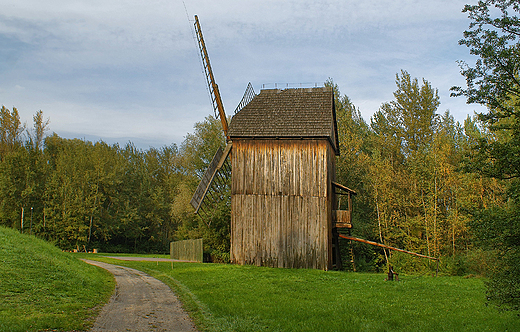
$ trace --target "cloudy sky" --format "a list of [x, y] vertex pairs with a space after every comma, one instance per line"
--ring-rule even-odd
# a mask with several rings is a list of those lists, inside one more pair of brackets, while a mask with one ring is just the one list
[[448, 109], [460, 122], [480, 107], [466, 104], [464, 98], [449, 98], [449, 88], [454, 85], [465, 85], [456, 60], [474, 62], [466, 47], [457, 44], [470, 21], [461, 11], [465, 3], [477, 1], [455, 0], [288, 0], [234, 1], [184, 0], [0, 0], [0, 105], [18, 108], [22, 121], [32, 124], [32, 115], [40, 109], [50, 120], [50, 129], [62, 137], [125, 144], [130, 140], [143, 149], [181, 143], [186, 134], [193, 131], [193, 125], [213, 113], [192, 28], [194, 14], [199, 17], [214, 72], [227, 114], [232, 114], [250, 81], [258, 94], [260, 88], [305, 83], [321, 85], [330, 77], [360, 110], [367, 122], [383, 102], [392, 101], [396, 74], [403, 68], [414, 77], [427, 79], [439, 92], [441, 99], [440, 114]]

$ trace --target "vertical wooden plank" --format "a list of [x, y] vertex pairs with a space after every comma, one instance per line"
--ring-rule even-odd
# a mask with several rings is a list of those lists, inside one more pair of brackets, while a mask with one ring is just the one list
[[255, 222], [254, 220], [255, 228], [255, 245], [256, 243], [255, 254], [256, 252], [255, 259], [256, 265], [261, 266], [263, 258], [263, 243], [264, 245], [265, 234], [263, 225], [262, 218], [264, 211], [262, 211], [262, 207], [259, 201], [259, 195], [254, 195], [252, 198], [253, 205], [255, 209]]
[[279, 267], [286, 267], [287, 255], [287, 238], [285, 228], [285, 224], [282, 219], [283, 218], [282, 207], [282, 200], [280, 195], [275, 195], [277, 196], [272, 196], [274, 205], [276, 206], [276, 216], [278, 225], [279, 235], [278, 258], [279, 256]]
[[290, 179], [290, 195], [297, 195], [297, 189], [299, 182], [299, 178], [297, 172], [299, 168], [299, 166], [296, 159], [297, 150], [298, 150], [296, 145], [295, 144], [291, 144], [289, 149], [290, 155], [290, 171], [291, 175]]
[[246, 210], [245, 210], [247, 214], [245, 219], [247, 223], [246, 228], [247, 230], [246, 235], [247, 239], [246, 243], [248, 247], [247, 253], [248, 253], [246, 261], [250, 264], [254, 264], [254, 258], [256, 253], [255, 246], [255, 239], [254, 235], [255, 225], [254, 223], [255, 219], [254, 208], [252, 200], [252, 196], [248, 194], [245, 196], [247, 204], [246, 205]]
[[283, 195], [280, 197], [281, 201], [281, 207], [282, 217], [281, 221], [284, 225], [284, 229], [283, 231], [286, 238], [286, 242], [287, 244], [285, 250], [286, 267], [292, 268], [293, 246], [293, 238], [291, 235], [292, 228], [291, 225], [291, 216], [288, 204], [288, 195]]
[[268, 191], [267, 187], [269, 182], [268, 182], [272, 175], [272, 169], [270, 166], [270, 162], [267, 155], [267, 146], [266, 144], [262, 144], [260, 149], [259, 154], [261, 157], [261, 167], [264, 168], [258, 171], [264, 176], [261, 180], [262, 184], [261, 186], [261, 190], [259, 194], [265, 195], [269, 192]]
[[263, 253], [263, 259], [262, 266], [273, 266], [270, 258], [270, 248], [271, 244], [272, 232], [271, 234], [272, 226], [269, 220], [269, 214], [270, 212], [266, 204], [266, 196], [267, 195], [263, 194], [258, 197], [263, 210], [262, 221], [262, 230], [264, 234]]
[[298, 217], [297, 218], [298, 222], [297, 226], [299, 230], [298, 259], [300, 267], [304, 268], [308, 268], [307, 257], [308, 257], [307, 248], [308, 229], [307, 228], [309, 222], [312, 217], [308, 212], [307, 206], [304, 204], [301, 196], [294, 196], [296, 203]]
[[239, 209], [233, 213], [236, 217], [236, 221], [235, 225], [237, 236], [236, 234], [237, 245], [235, 249], [237, 260], [239, 264], [244, 264], [244, 241], [245, 243], [244, 234], [244, 217], [243, 213], [244, 209], [243, 204], [243, 194], [236, 195], [236, 208]]

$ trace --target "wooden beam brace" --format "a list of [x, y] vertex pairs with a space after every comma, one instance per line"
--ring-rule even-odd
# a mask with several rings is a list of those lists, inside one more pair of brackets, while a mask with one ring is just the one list
[[333, 181], [332, 184], [337, 188], [345, 191], [349, 193], [350, 194], [357, 195], [357, 193], [353, 190], [347, 187]]
[[356, 238], [351, 236], [347, 236], [339, 233], [339, 237], [349, 240], [351, 240], [368, 244], [388, 249], [396, 251], [402, 252], [413, 255], [418, 257], [432, 259], [430, 260], [435, 260], [439, 261], [439, 258], [437, 258], [420, 254], [405, 250], [389, 246], [375, 242], [367, 240]]

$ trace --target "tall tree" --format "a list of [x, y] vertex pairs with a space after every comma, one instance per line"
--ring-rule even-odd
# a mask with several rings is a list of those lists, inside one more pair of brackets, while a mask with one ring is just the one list
[[[43, 157], [42, 151], [34, 146], [30, 134], [24, 144], [22, 133], [25, 127], [21, 124], [16, 107], [11, 111], [3, 107], [0, 113], [1, 126], [2, 130], [0, 145], [1, 154], [0, 163], [0, 223], [6, 224], [16, 228], [21, 228], [22, 219], [26, 219], [26, 230], [30, 232], [40, 232], [39, 222], [43, 215], [43, 196], [47, 171], [47, 166]], [[47, 125], [37, 119], [43, 119], [43, 114], [40, 110], [33, 118], [35, 127], [43, 128]], [[31, 219], [34, 219], [34, 227], [31, 227]]]
[[372, 118], [371, 127], [375, 133], [375, 142], [373, 152], [373, 159], [380, 162], [373, 164], [372, 175], [375, 180], [385, 172], [391, 172], [388, 176], [379, 178], [390, 182], [373, 181], [379, 212], [379, 224], [383, 224], [385, 237], [392, 244], [418, 250], [426, 249], [429, 255], [435, 248], [431, 241], [437, 211], [435, 201], [435, 176], [430, 159], [432, 155], [431, 148], [437, 123], [436, 111], [440, 103], [437, 91], [424, 78], [421, 85], [418, 79], [412, 79], [409, 73], [403, 70], [396, 77], [396, 90], [394, 94], [394, 100], [383, 104]]
[[8, 153], [13, 151], [22, 145], [22, 134], [25, 130], [25, 126], [21, 123], [18, 111], [15, 107], [11, 110], [3, 106], [0, 110], [0, 158], [3, 159]]
[[29, 144], [30, 144], [37, 150], [42, 149], [46, 133], [49, 129], [50, 118], [45, 119], [41, 110], [39, 110], [33, 117], [33, 129], [32, 133], [28, 133], [29, 140]]
[[518, 1], [506, 0], [484, 0], [475, 5], [466, 5], [463, 10], [470, 20], [469, 30], [464, 31], [464, 36], [459, 43], [468, 47], [471, 54], [479, 56], [473, 67], [461, 61], [461, 73], [466, 77], [466, 87], [453, 87], [452, 95], [466, 97], [468, 103], [477, 103], [487, 106], [488, 112], [479, 114], [479, 118], [490, 131], [488, 135], [479, 138], [475, 144], [470, 165], [472, 169], [485, 175], [508, 181], [508, 191], [504, 199], [506, 205], [490, 207], [477, 213], [474, 228], [483, 245], [498, 251], [497, 269], [488, 285], [488, 298], [507, 308], [520, 309], [520, 217], [520, 141], [520, 81], [519, 77], [520, 61], [520, 5]]

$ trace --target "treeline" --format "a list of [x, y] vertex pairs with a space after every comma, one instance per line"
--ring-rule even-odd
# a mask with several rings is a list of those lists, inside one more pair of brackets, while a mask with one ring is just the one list
[[[32, 129], [28, 129], [20, 122], [17, 110], [3, 107], [1, 119], [0, 204], [0, 222], [5, 225], [38, 235], [65, 249], [96, 249], [113, 252], [165, 252], [171, 240], [204, 237], [206, 252], [213, 260], [226, 261], [229, 256], [229, 201], [224, 199], [214, 210], [212, 220], [203, 220], [195, 215], [189, 202], [198, 182], [218, 147], [225, 144], [219, 122], [211, 117], [195, 125], [194, 133], [188, 134], [183, 144], [142, 151], [129, 142], [124, 146], [62, 138], [55, 134], [45, 137], [49, 124], [41, 111], [34, 116]], [[368, 123], [361, 117], [360, 112], [331, 80], [325, 84], [334, 87], [341, 156], [337, 159], [337, 181], [359, 192], [354, 201], [354, 235], [435, 257], [453, 257], [458, 262], [448, 268], [464, 270], [468, 262], [467, 253], [474, 251], [469, 225], [473, 213], [483, 207], [504, 205], [504, 185], [497, 180], [461, 170], [462, 165], [479, 138], [488, 135], [479, 121], [468, 117], [463, 125], [455, 121], [448, 111], [438, 114], [440, 102], [437, 92], [426, 80], [413, 79], [405, 70], [396, 76], [395, 99], [382, 105]], [[403, 270], [428, 270], [427, 261], [361, 245], [355, 245], [355, 260], [358, 270], [381, 270], [389, 261]], [[345, 266], [350, 269], [349, 243], [343, 243]], [[478, 254], [473, 265], [483, 264]]]
[[207, 251], [218, 259], [226, 259], [226, 253], [229, 249], [229, 235], [214, 236], [214, 232], [225, 233], [228, 226], [218, 227], [221, 223], [214, 221], [215, 228], [208, 229], [200, 219], [195, 216], [188, 202], [200, 176], [211, 159], [217, 146], [224, 143], [218, 122], [210, 118], [196, 125], [195, 133], [188, 135], [180, 147], [174, 145], [142, 151], [129, 142], [123, 148], [118, 145], [109, 145], [102, 141], [94, 143], [77, 139], [64, 139], [55, 134], [45, 137], [49, 124], [40, 110], [33, 118], [33, 128], [28, 128], [20, 121], [18, 110], [2, 107], [0, 117], [0, 224], [31, 233], [54, 243], [62, 249], [97, 249], [113, 252], [167, 252], [170, 240], [197, 237], [206, 237]]
[[[96, 249], [112, 252], [166, 252], [170, 241], [204, 237], [206, 256], [215, 261], [227, 261], [229, 257], [229, 199], [224, 199], [215, 209], [211, 220], [203, 220], [195, 215], [189, 201], [203, 173], [218, 147], [225, 144], [219, 122], [211, 117], [195, 125], [195, 131], [187, 136], [182, 144], [142, 150], [129, 143], [124, 146], [62, 138], [55, 134], [45, 137], [49, 124], [40, 111], [33, 117], [33, 128], [27, 128], [20, 121], [17, 109], [2, 108], [0, 122], [0, 223], [44, 238], [64, 249]], [[337, 160], [337, 181], [358, 192], [354, 199], [353, 235], [435, 257], [443, 257], [443, 270], [455, 274], [472, 272], [483, 273], [490, 268], [486, 253], [474, 246], [471, 224], [476, 213], [488, 207], [501, 207], [507, 203], [505, 182], [464, 169], [480, 140], [493, 135], [478, 118], [468, 117], [462, 125], [447, 111], [439, 115], [440, 100], [436, 89], [426, 80], [415, 79], [405, 70], [396, 76], [394, 100], [383, 104], [367, 123], [360, 112], [331, 80], [325, 84], [334, 87], [341, 156]], [[427, 260], [397, 254], [361, 244], [355, 244], [355, 264], [358, 270], [381, 271], [389, 262], [402, 271], [427, 272], [434, 268]], [[342, 243], [344, 266], [351, 269], [349, 245], [346, 241]]]
[[[336, 107], [341, 155], [337, 161], [337, 180], [358, 193], [354, 198], [353, 234], [359, 237], [435, 257], [443, 257], [443, 268], [454, 274], [473, 272], [482, 274], [489, 266], [484, 253], [474, 246], [470, 225], [476, 212], [488, 206], [503, 206], [505, 186], [499, 180], [464, 171], [464, 164], [480, 138], [490, 134], [476, 117], [468, 117], [463, 124], [456, 122], [448, 110], [439, 114], [440, 101], [437, 90], [427, 81], [412, 78], [408, 72], [402, 71], [396, 77], [396, 89], [393, 100], [382, 104], [380, 108], [367, 123], [347, 96], [341, 96], [338, 88], [331, 80], [326, 84], [334, 87], [336, 95]], [[437, 267], [429, 261], [355, 243], [355, 263], [360, 270], [379, 270], [389, 262], [403, 271], [426, 272]], [[351, 267], [350, 254], [344, 249], [345, 267]], [[350, 244], [345, 241], [342, 248], [348, 248]]]

